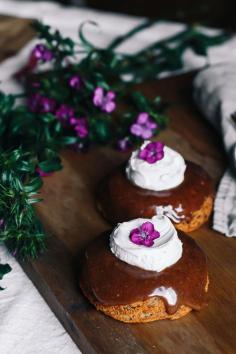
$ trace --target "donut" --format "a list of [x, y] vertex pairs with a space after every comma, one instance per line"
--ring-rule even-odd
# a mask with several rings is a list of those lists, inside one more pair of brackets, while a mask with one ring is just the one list
[[[201, 249], [194, 240], [181, 231], [176, 231], [168, 218], [163, 216], [161, 221], [157, 216], [151, 219], [144, 219], [140, 218], [118, 225], [113, 232], [106, 232], [98, 237], [89, 244], [83, 257], [79, 278], [79, 283], [85, 297], [94, 305], [96, 309], [117, 320], [129, 323], [140, 323], [166, 319], [174, 320], [186, 315], [193, 310], [200, 310], [206, 303], [209, 280], [206, 257]], [[133, 244], [129, 237], [131, 228], [149, 223], [154, 221], [155, 227], [160, 231], [159, 244], [155, 244], [156, 239], [152, 247]], [[116, 240], [118, 234], [118, 240], [117, 247], [112, 246], [112, 238]], [[124, 258], [120, 257], [121, 249], [125, 249]]]
[[[185, 169], [182, 179], [178, 185], [170, 188], [162, 186], [162, 190], [152, 190], [134, 183], [131, 179], [127, 177], [127, 163], [120, 165], [101, 181], [98, 187], [98, 191], [96, 197], [96, 207], [106, 220], [113, 224], [129, 220], [140, 217], [145, 217], [149, 218], [161, 211], [171, 218], [174, 223], [176, 228], [185, 232], [190, 232], [196, 230], [208, 220], [213, 208], [214, 189], [212, 180], [206, 171], [200, 166], [190, 161], [184, 161]], [[155, 182], [155, 174], [160, 172], [156, 169], [153, 174], [153, 179]], [[169, 184], [172, 182], [171, 175], [169, 179]], [[173, 162], [169, 163], [174, 169]], [[156, 164], [158, 168], [159, 160]], [[168, 173], [169, 166], [166, 169]], [[160, 164], [160, 170], [162, 169]]]

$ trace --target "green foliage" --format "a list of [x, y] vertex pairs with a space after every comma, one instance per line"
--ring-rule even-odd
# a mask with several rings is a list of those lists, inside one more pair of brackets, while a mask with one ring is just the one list
[[40, 22], [39, 21], [35, 21], [33, 25], [38, 34], [38, 38], [41, 39], [45, 39], [47, 42], [48, 48], [54, 52], [55, 56], [55, 67], [59, 68], [63, 67], [63, 62], [64, 58], [69, 56], [73, 56], [74, 52], [75, 43], [72, 39], [67, 37], [63, 37], [58, 30], [52, 30], [50, 26], [46, 25], [44, 25]]
[[38, 192], [42, 185], [42, 179], [35, 174], [36, 162], [34, 155], [30, 153], [25, 152], [20, 148], [7, 152], [1, 152], [0, 157], [0, 219], [4, 221], [0, 228], [0, 241], [5, 243], [13, 254], [25, 258], [35, 258], [38, 252], [44, 250], [44, 241], [45, 235], [41, 225], [37, 219], [33, 205], [41, 200]]

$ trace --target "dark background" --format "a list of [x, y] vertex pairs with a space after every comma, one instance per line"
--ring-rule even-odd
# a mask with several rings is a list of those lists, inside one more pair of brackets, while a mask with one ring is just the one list
[[[111, 11], [137, 15], [146, 16], [154, 18], [169, 19], [188, 22], [200, 22], [204, 24], [232, 29], [236, 29], [236, 0], [164, 0], [160, 1], [156, 0], [103, 0], [87, 0], [86, 2], [87, 6], [107, 11]], [[75, 4], [77, 0], [62, 0], [57, 1], [64, 4]]]

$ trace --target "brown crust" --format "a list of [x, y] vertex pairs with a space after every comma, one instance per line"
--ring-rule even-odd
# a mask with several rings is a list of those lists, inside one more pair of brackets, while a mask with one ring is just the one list
[[192, 213], [192, 217], [187, 221], [186, 220], [175, 224], [176, 229], [180, 230], [187, 233], [198, 229], [199, 228], [208, 220], [213, 208], [213, 197], [209, 196], [210, 197], [205, 198], [204, 202], [201, 208], [198, 210]]
[[[143, 301], [136, 302], [128, 305], [105, 306], [99, 303], [95, 302], [93, 298], [82, 288], [83, 293], [96, 308], [96, 309], [113, 318], [120, 321], [128, 323], [142, 323], [154, 321], [159, 320], [168, 319], [173, 320], [178, 319], [188, 314], [193, 308], [183, 305], [173, 314], [171, 315], [167, 313], [164, 302], [160, 297], [155, 296]], [[208, 290], [209, 282], [209, 278], [208, 276], [205, 288], [206, 293]]]

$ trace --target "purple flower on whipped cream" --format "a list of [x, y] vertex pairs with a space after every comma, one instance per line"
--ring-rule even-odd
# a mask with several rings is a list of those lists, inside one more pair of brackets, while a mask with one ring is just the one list
[[108, 91], [106, 94], [102, 87], [98, 87], [94, 90], [93, 99], [93, 104], [97, 107], [98, 107], [103, 111], [107, 113], [110, 113], [114, 111], [116, 107], [115, 98], [116, 97], [115, 92], [111, 91]]
[[154, 244], [154, 240], [160, 237], [160, 233], [159, 232], [155, 230], [154, 225], [150, 222], [145, 222], [138, 228], [134, 228], [136, 229], [131, 230], [130, 235], [130, 240], [134, 243], [138, 245], [142, 245], [146, 247], [152, 247]]
[[152, 164], [164, 158], [164, 145], [162, 142], [158, 141], [155, 142], [152, 142], [148, 143], [145, 147], [140, 150], [138, 154], [139, 159], [141, 159], [149, 163], [150, 164]]
[[147, 112], [143, 112], [139, 114], [135, 122], [131, 125], [130, 130], [130, 132], [134, 135], [143, 139], [147, 139], [151, 138], [154, 134], [154, 132], [158, 127], [157, 123], [152, 120]]

